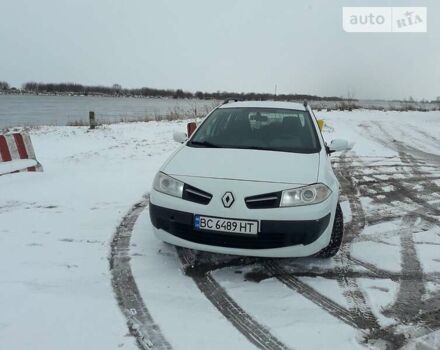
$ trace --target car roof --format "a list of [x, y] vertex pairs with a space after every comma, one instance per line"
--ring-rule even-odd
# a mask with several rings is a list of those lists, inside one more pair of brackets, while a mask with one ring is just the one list
[[237, 101], [235, 102], [229, 102], [222, 105], [218, 108], [270, 108], [291, 109], [305, 111], [306, 107], [303, 104], [295, 102], [273, 101]]

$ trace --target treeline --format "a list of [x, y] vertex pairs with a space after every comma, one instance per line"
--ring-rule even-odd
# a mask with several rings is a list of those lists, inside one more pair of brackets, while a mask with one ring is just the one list
[[10, 89], [10, 87], [8, 83], [4, 81], [0, 81], [0, 91], [5, 91]]
[[225, 100], [229, 98], [236, 98], [246, 100], [269, 100], [292, 101], [305, 101], [303, 100], [312, 101], [341, 101], [346, 99], [339, 97], [324, 97], [312, 95], [302, 94], [276, 94], [278, 95], [267, 93], [252, 93], [223, 92], [216, 92], [212, 93], [204, 92], [197, 91], [193, 96], [199, 99], [212, 99]]
[[219, 92], [206, 92], [198, 91], [194, 93], [178, 89], [158, 89], [145, 87], [129, 89], [123, 88], [117, 83], [110, 87], [106, 86], [89, 86], [73, 83], [45, 83], [29, 82], [22, 85], [22, 91], [26, 93], [43, 94], [69, 94], [92, 95], [117, 96], [138, 97], [166, 97], [179, 99], [186, 98], [211, 99], [222, 100], [230, 98], [234, 98], [258, 100], [266, 100], [270, 99], [281, 100], [291, 100], [300, 101], [304, 100], [315, 101], [334, 101], [347, 100], [339, 97], [325, 97], [303, 94], [284, 94], [276, 95], [268, 93], [255, 93]]
[[30, 82], [23, 84], [23, 91], [28, 92], [44, 94], [70, 94], [93, 95], [120, 96], [134, 96], [163, 97], [186, 98], [193, 97], [191, 93], [187, 93], [180, 90], [175, 90], [155, 89], [144, 87], [145, 88], [129, 89], [122, 88], [119, 84], [114, 84], [112, 87], [96, 85], [98, 86], [89, 86], [73, 83], [43, 83]]

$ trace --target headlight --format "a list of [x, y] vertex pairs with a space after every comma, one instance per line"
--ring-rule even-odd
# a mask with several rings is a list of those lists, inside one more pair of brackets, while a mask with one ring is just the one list
[[173, 196], [182, 198], [184, 183], [169, 176], [159, 171], [155, 177], [153, 184], [153, 188], [157, 191]]
[[326, 185], [320, 183], [307, 186], [283, 191], [281, 196], [280, 207], [284, 207], [301, 206], [315, 204], [322, 202], [328, 198], [332, 192]]

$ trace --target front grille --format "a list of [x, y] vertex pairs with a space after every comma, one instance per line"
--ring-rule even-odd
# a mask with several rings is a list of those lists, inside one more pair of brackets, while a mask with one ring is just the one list
[[258, 209], [277, 208], [279, 207], [281, 198], [281, 192], [275, 192], [273, 193], [269, 193], [255, 196], [247, 197], [246, 196], [245, 201], [247, 208], [252, 209]]
[[199, 231], [194, 228], [194, 214], [160, 207], [150, 203], [149, 207], [151, 223], [157, 228], [162, 229], [179, 238], [196, 243], [207, 245], [235, 248], [254, 249], [265, 249], [278, 248], [297, 245], [305, 245], [310, 244], [319, 238], [328, 226], [330, 222], [330, 213], [318, 220], [282, 221], [261, 220], [260, 225], [260, 232], [256, 235], [243, 235], [214, 231]]
[[183, 193], [182, 197], [183, 199], [201, 204], [206, 205], [209, 203], [212, 198], [211, 194], [191, 186], [185, 184], [183, 189]]

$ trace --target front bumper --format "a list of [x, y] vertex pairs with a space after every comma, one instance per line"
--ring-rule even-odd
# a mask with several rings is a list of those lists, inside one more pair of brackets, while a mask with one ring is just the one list
[[149, 209], [151, 221], [156, 230], [164, 231], [170, 235], [180, 239], [201, 245], [242, 249], [259, 250], [290, 247], [300, 245], [304, 246], [309, 245], [316, 241], [327, 231], [330, 226], [331, 212], [316, 220], [260, 220], [260, 231], [257, 236], [240, 235], [214, 231], [200, 231], [194, 229], [194, 214], [188, 212], [180, 211], [159, 206], [150, 203]]

